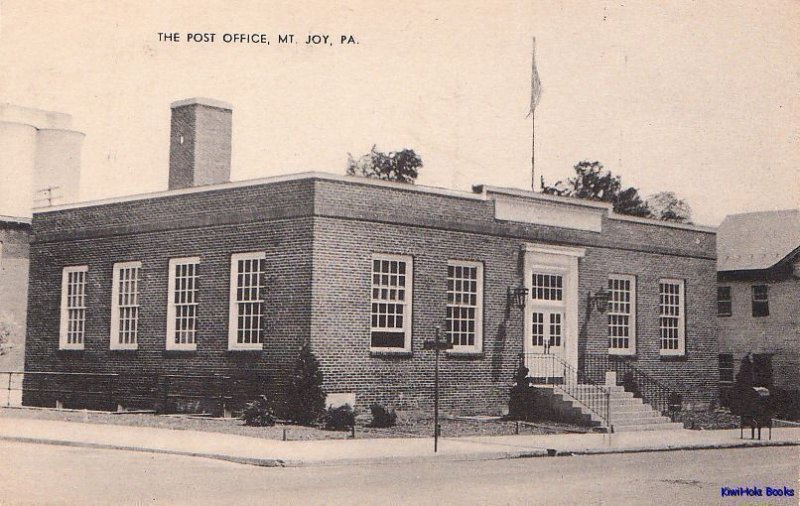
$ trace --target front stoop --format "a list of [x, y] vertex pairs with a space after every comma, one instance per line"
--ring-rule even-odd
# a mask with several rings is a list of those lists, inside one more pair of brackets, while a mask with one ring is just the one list
[[[625, 391], [622, 386], [603, 386], [610, 393], [609, 412], [610, 424], [615, 432], [623, 432], [661, 430], [676, 430], [683, 429], [683, 424], [671, 422], [669, 418], [662, 415], [643, 402], [642, 399], [633, 397], [632, 393]], [[550, 411], [549, 415], [563, 421], [575, 423], [588, 426], [605, 428], [602, 418], [592, 411], [577, 399], [557, 387], [547, 386], [536, 386], [544, 401], [545, 409]], [[595, 387], [587, 385], [577, 387], [592, 391]]]

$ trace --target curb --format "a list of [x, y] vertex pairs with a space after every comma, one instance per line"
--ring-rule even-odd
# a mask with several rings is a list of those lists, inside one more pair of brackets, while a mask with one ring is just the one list
[[84, 448], [129, 451], [210, 459], [261, 467], [301, 467], [400, 464], [436, 462], [499, 460], [586, 455], [663, 452], [765, 447], [800, 446], [800, 441], [740, 441], [728, 443], [694, 444], [660, 447], [602, 448], [575, 450], [537, 449], [519, 451], [483, 452], [456, 454], [437, 454], [406, 457], [392, 457], [358, 458], [308, 461], [271, 458], [242, 457], [233, 455], [120, 445], [52, 439], [0, 435], [0, 440], [13, 442]]
[[0, 436], [0, 441], [7, 441], [25, 443], [84, 448], [129, 451], [147, 453], [174, 455], [193, 457], [205, 458], [263, 467], [287, 467], [287, 463], [281, 459], [241, 457], [232, 455], [196, 452], [131, 446], [52, 439], [9, 436]]

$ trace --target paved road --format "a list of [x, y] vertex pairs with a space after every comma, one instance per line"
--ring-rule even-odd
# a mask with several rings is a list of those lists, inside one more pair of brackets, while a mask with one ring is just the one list
[[[800, 470], [800, 447], [714, 450], [583, 456], [492, 461], [392, 465], [291, 468], [262, 468], [197, 458], [118, 451], [0, 442], [4, 476], [0, 488], [0, 504], [36, 503], [95, 504], [417, 504], [736, 504], [740, 501], [720, 497], [720, 486], [786, 486], [800, 492], [797, 475]], [[798, 495], [785, 501], [763, 498], [749, 503], [798, 504]]]

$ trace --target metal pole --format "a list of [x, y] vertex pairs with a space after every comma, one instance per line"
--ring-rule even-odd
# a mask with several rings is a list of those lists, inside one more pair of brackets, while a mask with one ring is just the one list
[[[437, 345], [435, 352], [435, 365], [434, 388], [434, 452], [437, 453], [438, 449], [439, 423], [439, 419], [438, 415], [439, 411], [439, 350]], [[438, 325], [435, 329], [435, 340], [438, 345], [439, 339], [439, 329]]]

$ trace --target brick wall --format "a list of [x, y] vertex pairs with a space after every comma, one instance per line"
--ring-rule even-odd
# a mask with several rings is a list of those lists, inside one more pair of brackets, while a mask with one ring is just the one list
[[[289, 217], [305, 207], [310, 208], [311, 194], [292, 184], [230, 192], [192, 193], [169, 199], [161, 199], [37, 214], [33, 221], [37, 235], [31, 249], [32, 270], [25, 370], [135, 374], [129, 382], [141, 385], [135, 392], [118, 390], [118, 395], [152, 405], [152, 378], [170, 374], [271, 376], [271, 390], [281, 393], [301, 342], [310, 334], [311, 217]], [[231, 253], [266, 251], [266, 298], [265, 343], [263, 352], [227, 351]], [[168, 262], [172, 257], [200, 256], [198, 339], [197, 351], [165, 351]], [[138, 351], [109, 351], [112, 265], [123, 261], [141, 261]], [[88, 265], [85, 349], [80, 351], [58, 351], [60, 290], [62, 267], [72, 265]], [[54, 403], [53, 396], [26, 397], [26, 403]], [[193, 227], [182, 220], [194, 219]], [[85, 220], [90, 226], [80, 229]]]
[[[26, 369], [134, 373], [145, 375], [263, 373], [272, 375], [274, 392], [282, 393], [299, 344], [308, 337], [323, 367], [326, 389], [331, 393], [356, 392], [359, 409], [367, 409], [371, 402], [391, 403], [404, 408], [427, 407], [432, 399], [433, 353], [422, 349], [422, 342], [433, 337], [433, 326], [445, 324], [447, 259], [479, 261], [484, 265], [483, 353], [470, 356], [442, 356], [443, 406], [463, 412], [497, 412], [503, 407], [522, 346], [522, 311], [506, 307], [506, 289], [522, 283], [521, 245], [532, 242], [586, 247], [586, 257], [580, 260], [579, 317], [581, 352], [607, 351], [606, 318], [595, 315], [586, 320], [585, 303], [588, 293], [604, 286], [610, 272], [637, 275], [638, 365], [685, 394], [690, 403], [709, 403], [716, 391], [714, 234], [603, 218], [603, 233], [494, 220], [493, 202], [474, 195], [455, 196], [400, 188], [308, 177], [299, 180], [186, 193], [37, 214], [34, 219], [36, 238], [31, 251], [32, 274]], [[372, 253], [408, 254], [414, 258], [413, 341], [410, 356], [375, 356], [370, 353], [369, 285]], [[231, 252], [266, 251], [269, 274], [266, 344], [263, 352], [227, 352], [229, 260]], [[170, 257], [201, 256], [200, 328], [197, 352], [165, 352], [167, 265]], [[131, 260], [142, 261], [142, 303], [138, 351], [132, 352], [108, 351], [112, 263]], [[85, 351], [57, 351], [61, 269], [66, 265], [89, 265], [86, 347]], [[687, 356], [677, 359], [662, 359], [657, 353], [658, 280], [661, 276], [686, 280]]]

